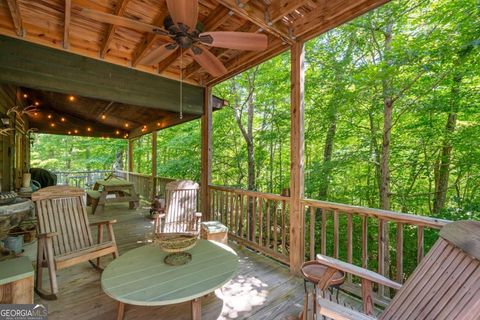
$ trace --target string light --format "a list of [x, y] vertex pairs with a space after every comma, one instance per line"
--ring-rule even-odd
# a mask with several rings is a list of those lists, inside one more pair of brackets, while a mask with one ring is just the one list
[[159, 122], [157, 122], [157, 126], [160, 127], [161, 125], [161, 123]]
[[90, 132], [91, 132], [91, 128], [89, 127], [87, 127], [87, 131]]
[[76, 99], [75, 98], [74, 96], [69, 96], [69, 101], [72, 102]]
[[39, 102], [37, 100], [34, 104], [35, 106], [39, 106]]
[[50, 114], [46, 117], [49, 119], [53, 118], [52, 117], [52, 115]]
[[106, 115], [102, 114], [101, 117], [101, 119], [105, 120], [106, 119]]
[[28, 98], [28, 96], [26, 93], [24, 94], [23, 95], [24, 98]]
[[67, 120], [63, 117], [61, 117], [61, 122], [65, 122]]
[[143, 132], [145, 132], [147, 129], [147, 127], [148, 126], [144, 125], [141, 130]]
[[129, 126], [129, 124], [127, 123], [125, 123], [125, 127], [128, 128]]
[[117, 129], [115, 132], [116, 135], [119, 135], [120, 133], [119, 129], [118, 131]]
[[72, 132], [70, 131], [68, 131], [68, 133], [70, 136]]
[[76, 134], [79, 132], [76, 128], [74, 131], [75, 135]]
[[34, 112], [34, 116], [37, 116], [38, 114], [38, 112]]
[[55, 123], [50, 123], [51, 128], [52, 127], [55, 127]]

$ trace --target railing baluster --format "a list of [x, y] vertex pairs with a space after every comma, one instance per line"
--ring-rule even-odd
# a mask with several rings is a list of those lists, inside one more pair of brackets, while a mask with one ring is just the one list
[[271, 244], [271, 224], [270, 217], [271, 219], [270, 208], [270, 200], [266, 199], [266, 232], [267, 230], [266, 240], [265, 244], [267, 248], [270, 248]]
[[243, 194], [240, 194], [240, 216], [239, 223], [240, 223], [239, 227], [238, 234], [240, 237], [244, 237], [243, 231], [245, 229], [243, 228], [245, 224], [244, 223], [244, 217], [243, 219], [244, 211], [244, 198]]
[[[351, 264], [353, 263], [353, 227], [352, 214], [347, 214], [347, 262]], [[351, 283], [352, 281], [352, 275], [348, 273], [348, 282]]]
[[310, 213], [310, 245], [310, 260], [314, 260], [315, 258], [315, 208], [311, 206], [309, 211]]
[[326, 226], [327, 222], [326, 221], [326, 216], [327, 212], [326, 209], [321, 209], [322, 217], [321, 216], [322, 221], [321, 228], [321, 252], [324, 256], [326, 253], [326, 242], [327, 244], [326, 237], [327, 237]]
[[403, 283], [403, 223], [397, 223], [396, 238], [396, 281], [400, 283]]
[[261, 247], [263, 244], [263, 198], [259, 197], [258, 200], [258, 206], [259, 224], [259, 236], [258, 243]]
[[419, 264], [423, 258], [424, 254], [424, 230], [423, 226], [418, 226], [417, 233], [417, 264]]
[[281, 227], [282, 233], [282, 252], [285, 256], [287, 252], [286, 247], [286, 210], [285, 205], [286, 207], [286, 201], [284, 200], [282, 200], [282, 206], [281, 219], [282, 223]]
[[334, 232], [334, 257], [337, 258], [339, 257], [339, 222], [338, 211], [336, 210], [335, 209], [333, 214]]
[[368, 216], [362, 216], [362, 267], [364, 268], [368, 268]]
[[277, 213], [278, 205], [278, 201], [274, 201], [273, 214], [273, 250], [276, 252], [278, 252], [278, 242], [277, 244], [278, 238], [278, 234], [277, 236], [278, 228]]

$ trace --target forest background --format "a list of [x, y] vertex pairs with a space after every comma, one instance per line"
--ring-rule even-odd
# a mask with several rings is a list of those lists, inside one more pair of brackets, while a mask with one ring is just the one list
[[[477, 0], [396, 0], [306, 43], [305, 126], [305, 196], [310, 198], [452, 219], [480, 219], [480, 14]], [[279, 194], [289, 186], [290, 170], [290, 58], [287, 52], [214, 87], [214, 94], [227, 100], [230, 104], [213, 115], [213, 154], [212, 179], [214, 184]], [[44, 135], [38, 134], [33, 140], [31, 166], [58, 171], [110, 170], [118, 158], [126, 159], [126, 140]], [[194, 121], [158, 132], [158, 176], [200, 180], [200, 121]], [[146, 135], [134, 142], [134, 170], [140, 173], [151, 174], [151, 135]]]

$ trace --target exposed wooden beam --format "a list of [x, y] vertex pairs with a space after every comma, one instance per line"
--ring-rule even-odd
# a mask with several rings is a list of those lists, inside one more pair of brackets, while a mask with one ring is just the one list
[[[166, 43], [172, 40], [168, 37], [163, 35], [153, 34], [150, 33], [145, 36], [135, 50], [132, 55], [132, 67], [136, 67], [147, 53], [148, 53], [151, 48], [155, 43], [159, 42]], [[153, 23], [153, 25], [159, 26], [163, 26], [163, 21], [168, 11], [166, 5], [164, 1], [161, 10], [162, 14], [156, 17]]]
[[[103, 60], [109, 48], [110, 43], [114, 37], [116, 26], [112, 24], [109, 24], [107, 30], [102, 46], [100, 52], [100, 56]], [[119, 16], [123, 15], [127, 6], [129, 0], [119, 0], [116, 6], [114, 14], [118, 16]]]
[[[172, 54], [171, 54], [166, 58], [158, 64], [158, 73], [161, 73], [165, 70], [175, 61], [181, 56], [182, 51], [179, 49], [178, 49]], [[183, 54], [185, 54], [185, 51], [183, 51]]]
[[132, 129], [128, 137], [133, 139], [152, 132], [160, 130], [182, 123], [195, 119], [199, 119], [200, 115], [184, 114], [181, 120], [178, 113], [172, 113], [172, 114], [140, 126]]
[[222, 5], [218, 5], [213, 11], [211, 11], [205, 23], [204, 24], [204, 31], [214, 31], [232, 16], [229, 14], [230, 10]]
[[71, 0], [65, 0], [65, 4], [64, 23], [64, 29], [63, 46], [64, 50], [69, 48], [69, 34], [71, 15]]
[[304, 259], [304, 227], [303, 206], [301, 202], [304, 195], [304, 96], [305, 52], [304, 43], [296, 43], [291, 49], [291, 110], [290, 115], [291, 121], [290, 144], [291, 151], [290, 156], [291, 160], [290, 183], [290, 268], [292, 273], [298, 274]]
[[[178, 99], [180, 90], [178, 81], [167, 79], [163, 77], [116, 65], [99, 60], [83, 57], [66, 51], [53, 49], [5, 36], [0, 36], [0, 82], [6, 82], [31, 88], [75, 95], [147, 107], [169, 111], [178, 112]], [[185, 113], [201, 115], [203, 111], [203, 88], [183, 83], [184, 109]]]
[[252, 5], [248, 3], [242, 3], [240, 7], [235, 0], [218, 0], [219, 3], [227, 8], [236, 14], [244, 19], [248, 20], [255, 24], [260, 28], [273, 35], [280, 38], [287, 43], [292, 44], [294, 42], [289, 35], [287, 26], [282, 23], [273, 23], [270, 21], [266, 21], [266, 16], [264, 11], [258, 9]]
[[6, 0], [9, 9], [13, 22], [15, 31], [17, 35], [18, 36], [23, 37], [25, 36], [25, 32], [23, 24], [18, 0]]
[[308, 3], [312, 3], [313, 4], [312, 0], [278, 0], [272, 2], [272, 4], [268, 7], [270, 16], [270, 20], [274, 23], [282, 19], [286, 15], [287, 15]]

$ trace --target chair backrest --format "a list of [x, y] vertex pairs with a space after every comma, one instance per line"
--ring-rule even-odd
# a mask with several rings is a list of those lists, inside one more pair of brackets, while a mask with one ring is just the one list
[[199, 189], [199, 184], [190, 180], [179, 180], [167, 183], [165, 188], [166, 192], [166, 200], [165, 219], [162, 232], [168, 233], [175, 232], [197, 232], [198, 227], [195, 222], [195, 215], [197, 211], [197, 197]]
[[453, 319], [457, 320], [464, 319], [480, 319], [480, 222], [472, 221], [459, 221], [448, 224], [441, 230], [439, 239], [408, 279], [382, 314], [380, 319]]
[[54, 186], [41, 189], [32, 194], [32, 199], [35, 203], [37, 219], [37, 228], [39, 233], [57, 232], [59, 236], [53, 237], [53, 247], [55, 256], [77, 251], [92, 246], [93, 244], [89, 223], [83, 201], [84, 193], [83, 189], [67, 186]]

